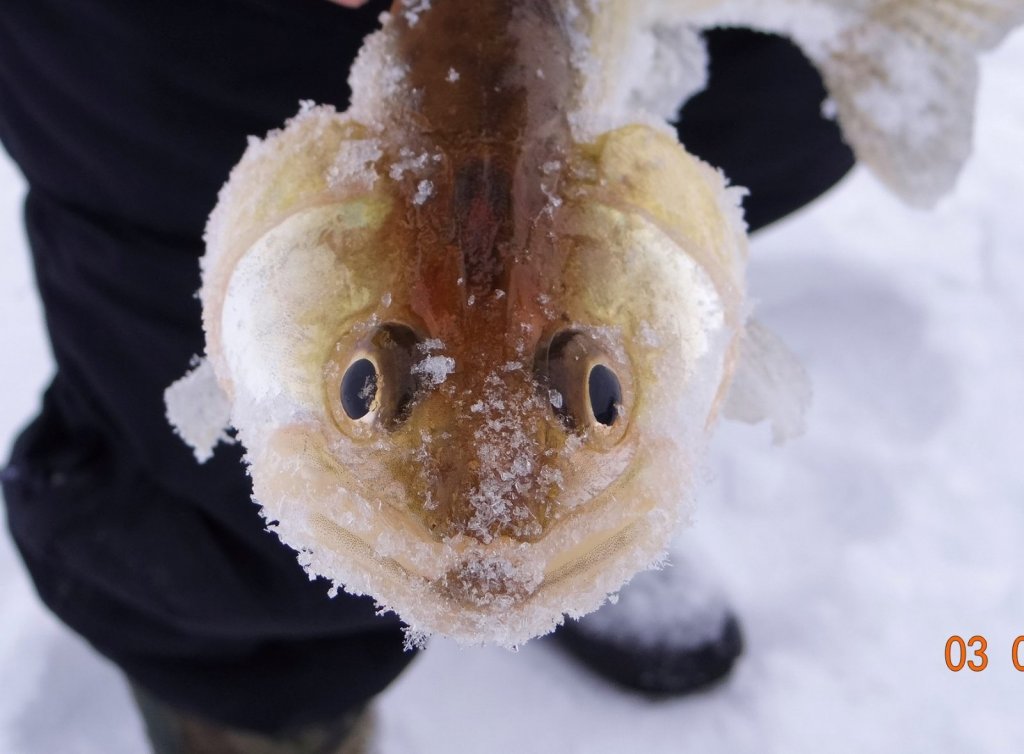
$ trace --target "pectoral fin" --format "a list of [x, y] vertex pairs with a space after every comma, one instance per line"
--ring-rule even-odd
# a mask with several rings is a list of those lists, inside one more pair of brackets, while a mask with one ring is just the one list
[[756, 425], [766, 419], [771, 422], [773, 442], [779, 444], [802, 434], [805, 428], [804, 414], [811, 401], [812, 393], [809, 377], [797, 358], [775, 334], [753, 319], [747, 323], [740, 349], [740, 356], [730, 391], [723, 409], [723, 415], [727, 418]]
[[212, 365], [206, 358], [197, 361], [193, 369], [167, 388], [164, 394], [167, 418], [177, 434], [191, 447], [197, 460], [202, 464], [212, 457], [215, 446], [220, 442], [231, 443], [235, 441], [225, 432], [230, 425], [230, 402], [218, 384]]

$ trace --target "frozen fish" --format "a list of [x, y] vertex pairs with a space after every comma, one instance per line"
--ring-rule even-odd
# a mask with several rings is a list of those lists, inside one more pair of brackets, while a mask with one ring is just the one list
[[202, 461], [232, 425], [244, 445], [255, 497], [270, 528], [295, 551], [306, 570], [353, 594], [367, 594], [408, 623], [411, 643], [435, 633], [466, 642], [515, 646], [599, 605], [637, 571], [659, 563], [675, 525], [689, 516], [707, 439], [719, 415], [771, 423], [777, 440], [799, 432], [810, 388], [800, 367], [773, 335], [750, 321], [744, 281], [747, 252], [741, 190], [681, 147], [665, 120], [706, 83], [701, 27], [737, 24], [790, 35], [821, 70], [843, 132], [861, 159], [906, 200], [927, 206], [949, 189], [969, 150], [978, 53], [994, 45], [1024, 14], [1017, 0], [647, 0], [400, 0], [365, 44], [351, 73], [352, 104], [344, 114], [309, 102], [280, 130], [253, 141], [225, 186], [209, 221], [201, 275], [206, 357], [167, 392], [168, 416]]

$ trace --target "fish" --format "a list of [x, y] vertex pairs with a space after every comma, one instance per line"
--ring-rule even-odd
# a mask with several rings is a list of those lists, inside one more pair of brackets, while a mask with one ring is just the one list
[[366, 39], [351, 72], [352, 101], [345, 112], [307, 102], [281, 129], [251, 140], [210, 215], [201, 267], [205, 355], [165, 393], [169, 422], [204, 462], [219, 442], [241, 441], [261, 515], [310, 574], [401, 616], [411, 646], [437, 634], [464, 643], [515, 647], [601, 605], [637, 572], [661, 564], [672, 532], [691, 518], [707, 442], [720, 417], [770, 423], [777, 442], [800, 433], [811, 387], [796, 357], [752, 316], [745, 281], [748, 252], [742, 189], [686, 150], [666, 123], [707, 81], [702, 28], [744, 26], [789, 36], [821, 71], [834, 115], [859, 159], [903, 200], [927, 208], [951, 189], [969, 153], [979, 57], [1024, 19], [1019, 0], [501, 0], [397, 0], [377, 31]]

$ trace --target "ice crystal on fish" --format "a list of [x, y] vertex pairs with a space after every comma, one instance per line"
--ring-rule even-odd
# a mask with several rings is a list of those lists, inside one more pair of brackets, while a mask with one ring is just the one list
[[431, 0], [402, 0], [406, 9], [404, 13], [406, 20], [411, 27], [415, 27], [418, 23], [422, 14], [431, 9]]
[[403, 147], [400, 152], [400, 160], [392, 164], [389, 170], [389, 174], [392, 179], [397, 181], [402, 179], [405, 173], [409, 172], [414, 175], [418, 175], [422, 173], [431, 161], [431, 155], [426, 152], [417, 154], [407, 147]]
[[327, 170], [327, 182], [329, 187], [336, 190], [348, 186], [357, 185], [372, 190], [378, 177], [376, 163], [383, 155], [379, 141], [374, 139], [346, 141], [339, 145], [336, 155]]
[[424, 204], [429, 198], [433, 196], [435, 190], [434, 185], [430, 180], [423, 180], [418, 183], [416, 193], [412, 199], [412, 203], [418, 206]]
[[427, 379], [430, 385], [435, 387], [444, 383], [447, 378], [455, 369], [455, 361], [452, 357], [437, 355], [427, 356], [427, 357], [413, 365], [412, 370], [414, 374], [420, 375]]
[[221, 442], [232, 443], [232, 439], [225, 431], [230, 423], [231, 404], [220, 389], [212, 366], [208, 360], [198, 360], [196, 367], [166, 389], [165, 396], [166, 414], [169, 422], [183, 440], [193, 449], [196, 458], [201, 464], [212, 457], [215, 446]]

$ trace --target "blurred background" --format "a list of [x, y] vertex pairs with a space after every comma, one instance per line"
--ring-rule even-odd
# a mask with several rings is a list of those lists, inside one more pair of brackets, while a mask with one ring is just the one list
[[[676, 544], [701, 552], [728, 587], [743, 623], [748, 648], [730, 679], [707, 694], [654, 703], [604, 685], [542, 639], [515, 653], [490, 649], [465, 650], [439, 639], [380, 700], [384, 754], [679, 752], [1017, 752], [1024, 737], [1024, 673], [1013, 668], [1011, 646], [1024, 631], [1024, 91], [1024, 34], [1019, 32], [984, 61], [975, 152], [955, 193], [929, 214], [906, 209], [860, 168], [823, 200], [753, 239], [750, 285], [759, 318], [781, 335], [808, 368], [816, 391], [805, 437], [773, 448], [768, 428], [723, 423], [712, 445], [696, 523]], [[0, 541], [0, 747], [7, 754], [138, 754], [147, 748], [121, 676], [41, 608], [5, 531]], [[22, 181], [5, 155], [0, 154], [0, 440], [5, 457], [14, 435], [35, 411], [51, 365], [21, 226]], [[983, 672], [950, 672], [943, 657], [946, 640], [952, 635], [987, 637], [989, 665]]]

